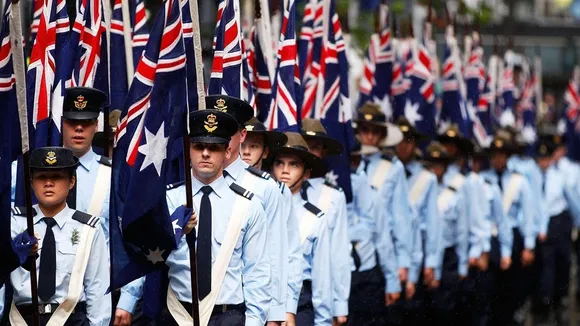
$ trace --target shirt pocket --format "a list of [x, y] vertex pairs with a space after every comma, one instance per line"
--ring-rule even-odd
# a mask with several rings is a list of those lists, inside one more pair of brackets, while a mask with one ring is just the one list
[[56, 264], [57, 272], [67, 274], [71, 274], [77, 251], [77, 246], [73, 245], [69, 242], [64, 242], [66, 243], [61, 243], [57, 244], [57, 255]]
[[[220, 248], [215, 252], [219, 254], [221, 247], [226, 240], [226, 235], [229, 224], [229, 218], [227, 222], [214, 227], [213, 234], [214, 241], [218, 244]], [[240, 263], [241, 257], [241, 250], [243, 242], [244, 234], [245, 234], [243, 226], [236, 243], [234, 247], [234, 251], [230, 262], [230, 266], [236, 266]], [[214, 263], [217, 257], [212, 255], [212, 263]]]

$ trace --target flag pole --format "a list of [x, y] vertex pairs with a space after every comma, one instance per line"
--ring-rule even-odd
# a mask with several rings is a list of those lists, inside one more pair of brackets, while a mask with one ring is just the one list
[[122, 12], [123, 28], [124, 46], [126, 61], [126, 70], [128, 87], [131, 83], [133, 78], [134, 71], [134, 67], [132, 45], [132, 35], [130, 14], [129, 9], [129, 5], [128, 1], [122, 1]]
[[[29, 143], [28, 126], [26, 102], [26, 87], [23, 49], [21, 19], [19, 0], [12, 0], [12, 6], [10, 24], [11, 53], [13, 58], [13, 65], [16, 83], [15, 84], [19, 118], [22, 140], [22, 145], [24, 176], [24, 182], [25, 200], [27, 220], [27, 230], [30, 237], [35, 237], [34, 232], [34, 226], [32, 212], [32, 198], [30, 178]], [[31, 298], [33, 307], [38, 307], [38, 290], [37, 277], [36, 260], [32, 258], [30, 272]], [[33, 326], [40, 326], [38, 309], [33, 309]]]
[[[192, 20], [194, 52], [196, 71], [196, 85], [198, 100], [198, 110], [205, 109], [205, 91], [203, 71], [202, 46], [201, 42], [198, 4], [197, 0], [189, 0], [190, 15]], [[193, 325], [200, 326], [198, 286], [196, 255], [195, 245], [191, 245], [189, 249], [191, 285], [192, 285], [192, 311]], [[183, 144], [186, 193], [186, 207], [193, 208], [192, 181], [191, 176], [190, 163], [188, 131], [188, 123], [186, 123], [186, 132], [183, 138]], [[189, 121], [189, 112], [187, 112], [187, 121]], [[194, 108], [189, 108], [189, 111]]]

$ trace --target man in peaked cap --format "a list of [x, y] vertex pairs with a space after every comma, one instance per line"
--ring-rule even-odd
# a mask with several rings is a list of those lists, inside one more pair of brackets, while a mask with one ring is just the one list
[[[324, 212], [327, 218], [331, 236], [331, 267], [333, 291], [333, 315], [335, 324], [346, 324], [348, 313], [348, 304], [351, 281], [350, 249], [347, 228], [347, 216], [346, 197], [340, 188], [326, 180], [323, 176], [311, 178], [303, 183], [301, 194], [302, 198], [314, 204]], [[324, 127], [319, 120], [305, 118], [302, 122], [301, 132], [302, 136], [306, 141], [310, 152], [321, 160], [330, 156], [343, 154], [343, 147], [340, 142], [328, 136]]]
[[534, 260], [534, 251], [536, 243], [536, 229], [530, 187], [526, 178], [522, 175], [511, 170], [508, 166], [508, 159], [516, 149], [512, 135], [504, 130], [498, 130], [490, 146], [490, 162], [491, 168], [481, 173], [485, 180], [493, 185], [497, 185], [501, 191], [503, 207], [513, 231], [512, 263], [510, 269], [504, 272], [497, 286], [502, 289], [497, 300], [499, 311], [497, 311], [495, 323], [505, 324], [522, 322], [521, 309], [529, 293], [527, 289], [529, 285], [526, 276], [531, 274], [530, 267]]
[[[107, 294], [109, 283], [108, 253], [104, 234], [98, 217], [69, 208], [66, 202], [67, 194], [74, 186], [76, 181], [75, 172], [79, 163], [72, 151], [61, 147], [41, 147], [30, 152], [31, 185], [39, 204], [32, 206], [34, 227], [42, 249], [39, 253], [37, 266], [39, 306], [33, 308], [30, 292], [30, 265], [26, 263], [11, 273], [10, 281], [14, 291], [12, 307], [10, 311], [10, 320], [13, 325], [32, 325], [33, 311], [40, 311], [40, 324], [71, 325], [108, 325], [111, 314], [110, 294]], [[14, 207], [12, 214], [12, 237], [27, 228], [26, 207]], [[79, 290], [78, 296], [74, 288]]]
[[222, 95], [213, 95], [205, 97], [207, 106], [216, 110], [227, 113], [236, 119], [238, 126], [229, 143], [232, 153], [224, 162], [224, 173], [225, 179], [228, 184], [236, 183], [254, 193], [266, 214], [267, 229], [262, 231], [267, 234], [268, 247], [267, 252], [271, 268], [271, 288], [272, 298], [267, 320], [275, 323], [280, 323], [286, 320], [286, 297], [288, 272], [284, 267], [287, 262], [286, 258], [289, 254], [287, 224], [289, 212], [282, 207], [283, 198], [278, 185], [269, 174], [249, 165], [243, 161], [240, 155], [241, 147], [247, 135], [247, 131], [244, 125], [253, 117], [254, 111], [248, 103], [239, 99]]
[[434, 278], [430, 287], [434, 290], [427, 293], [431, 300], [427, 300], [431, 316], [440, 325], [448, 324], [453, 325], [458, 322], [456, 313], [457, 297], [459, 286], [459, 279], [467, 276], [469, 236], [468, 216], [466, 210], [461, 208], [465, 205], [464, 198], [456, 188], [445, 183], [444, 179], [445, 171], [453, 159], [441, 143], [434, 141], [426, 148], [423, 160], [429, 169], [437, 177], [437, 210], [443, 222], [438, 231], [442, 232], [441, 242], [437, 250], [437, 265], [434, 269]]
[[292, 199], [291, 204], [298, 220], [300, 244], [302, 256], [300, 269], [303, 281], [302, 288], [297, 298], [295, 293], [291, 293], [292, 297], [288, 303], [296, 313], [296, 325], [312, 326], [317, 325], [332, 325], [333, 302], [332, 287], [330, 233], [327, 224], [327, 216], [315, 205], [301, 198], [300, 192], [303, 183], [310, 177], [319, 177], [324, 175], [327, 171], [326, 167], [320, 159], [309, 152], [307, 144], [299, 133], [285, 133], [289, 140], [285, 145], [276, 149], [272, 152], [273, 164], [272, 172], [277, 179], [285, 183], [292, 193]]
[[411, 266], [411, 252], [412, 248], [411, 221], [412, 211], [408, 196], [408, 186], [403, 165], [398, 158], [382, 154], [378, 149], [382, 146], [393, 146], [399, 143], [403, 137], [399, 127], [386, 121], [386, 117], [375, 104], [367, 103], [360, 109], [356, 132], [363, 146], [370, 146], [377, 149], [374, 153], [362, 156], [362, 162], [358, 168], [366, 172], [369, 182], [374, 190], [374, 194], [381, 206], [377, 208], [377, 228], [384, 228], [379, 230], [379, 235], [390, 233], [393, 238], [395, 248], [398, 271], [393, 273], [385, 255], [389, 246], [387, 237], [379, 236], [377, 242], [380, 264], [386, 280], [385, 295], [385, 304], [390, 305], [399, 299], [401, 288], [401, 282], [406, 283], [408, 279], [408, 271]]
[[538, 245], [541, 249], [540, 262], [541, 274], [540, 285], [540, 309], [538, 318], [547, 323], [550, 310], [554, 309], [558, 324], [569, 323], [567, 299], [569, 286], [571, 260], [570, 255], [572, 245], [571, 236], [574, 220], [580, 219], [580, 195], [566, 180], [567, 176], [554, 166], [552, 157], [557, 145], [553, 141], [553, 134], [542, 134], [536, 145], [536, 161], [542, 173], [541, 199], [546, 210], [539, 229]]
[[[263, 210], [255, 195], [238, 184], [225, 182], [224, 162], [230, 157], [232, 151], [228, 145], [231, 139], [239, 130], [239, 124], [232, 116], [218, 110], [208, 109], [190, 113], [190, 152], [192, 171], [192, 187], [194, 211], [197, 212], [198, 220], [196, 243], [197, 254], [198, 288], [200, 303], [200, 319], [202, 324], [231, 325], [248, 325], [263, 326], [267, 319], [267, 313], [271, 298], [270, 277], [270, 266], [265, 232], [267, 220]], [[189, 251], [186, 239], [182, 238], [178, 248], [168, 256], [166, 263], [169, 268], [168, 310], [162, 312], [166, 325], [183, 325], [193, 323], [190, 314], [192, 306]], [[186, 201], [186, 191], [184, 183], [171, 186], [167, 194], [168, 209], [172, 213]], [[230, 247], [233, 251], [223, 250]]]
[[408, 197], [413, 209], [412, 231], [414, 230], [413, 237], [412, 260], [409, 275], [409, 280], [404, 284], [406, 301], [405, 308], [409, 313], [404, 314], [409, 318], [409, 322], [413, 324], [422, 324], [425, 320], [420, 307], [422, 303], [425, 288], [424, 283], [429, 289], [434, 279], [434, 270], [438, 256], [437, 245], [440, 241], [442, 222], [436, 208], [437, 196], [437, 181], [435, 175], [426, 169], [417, 161], [416, 154], [419, 142], [429, 138], [417, 130], [406, 118], [401, 117], [397, 122], [403, 135], [403, 140], [395, 146], [396, 155], [405, 167], [405, 172], [409, 187]]

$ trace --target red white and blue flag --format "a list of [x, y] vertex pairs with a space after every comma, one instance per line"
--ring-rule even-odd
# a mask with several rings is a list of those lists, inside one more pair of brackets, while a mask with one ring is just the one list
[[298, 97], [298, 107], [301, 108], [301, 118], [315, 117], [314, 108], [321, 104], [317, 98], [318, 94], [319, 79], [322, 62], [323, 40], [324, 33], [323, 20], [323, 7], [324, 1], [316, 0], [310, 0], [305, 9], [304, 22], [301, 32], [299, 48], [298, 62], [300, 69], [301, 90]]
[[573, 160], [580, 160], [580, 91], [579, 87], [580, 83], [580, 67], [576, 66], [574, 70], [573, 76], [570, 80], [564, 95], [564, 101], [565, 105], [564, 110], [564, 116], [566, 123], [566, 130], [568, 154]]

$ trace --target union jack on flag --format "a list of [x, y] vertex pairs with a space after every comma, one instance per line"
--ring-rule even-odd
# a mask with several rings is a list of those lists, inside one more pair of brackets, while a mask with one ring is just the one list
[[515, 55], [512, 50], [507, 50], [504, 57], [504, 61], [499, 78], [499, 90], [500, 96], [498, 97], [499, 103], [496, 109], [496, 119], [498, 124], [503, 127], [510, 126], [515, 127], [515, 117], [514, 113], [515, 107], [515, 100], [514, 93], [515, 87], [513, 79], [514, 75], [513, 74]]
[[304, 19], [305, 23], [301, 31], [302, 32], [299, 49], [299, 55], [298, 62], [300, 66], [301, 91], [299, 96], [301, 103], [299, 103], [302, 118], [311, 117], [315, 116], [314, 109], [319, 103], [318, 95], [319, 79], [322, 64], [323, 38], [325, 32], [323, 26], [323, 7], [324, 1], [316, 0], [311, 0], [307, 6]]
[[111, 228], [111, 244], [114, 248], [113, 288], [117, 288], [157, 268], [177, 246], [182, 235], [181, 230], [188, 217], [188, 213], [169, 215], [165, 195], [166, 176], [168, 172], [168, 158], [173, 147], [184, 134], [186, 127], [184, 123], [186, 114], [186, 56], [183, 41], [183, 31], [179, 0], [165, 0], [156, 18], [145, 50], [138, 64], [116, 134], [116, 141], [111, 188], [111, 216], [122, 216], [122, 220], [113, 217], [114, 227]]
[[[491, 140], [491, 135], [488, 131], [482, 118], [488, 120], [486, 115], [488, 114], [487, 107], [483, 102], [480, 107], [480, 97], [484, 97], [483, 92], [486, 85], [486, 74], [485, 65], [483, 61], [483, 49], [480, 43], [479, 35], [474, 32], [472, 48], [467, 50], [469, 55], [464, 71], [466, 91], [466, 106], [472, 125], [472, 130], [474, 137], [482, 147], [487, 147]], [[486, 110], [487, 113], [480, 111], [480, 108]]]
[[251, 30], [248, 45], [247, 54], [249, 73], [250, 84], [255, 94], [255, 110], [256, 116], [261, 116], [268, 112], [270, 108], [272, 100], [272, 83], [270, 79], [268, 68], [265, 56], [263, 51], [261, 42], [256, 27], [259, 23], [257, 18]]
[[44, 2], [44, 0], [34, 0], [32, 18], [32, 20], [30, 28], [30, 45], [33, 45], [37, 35], [40, 22], [40, 19], [43, 8]]

